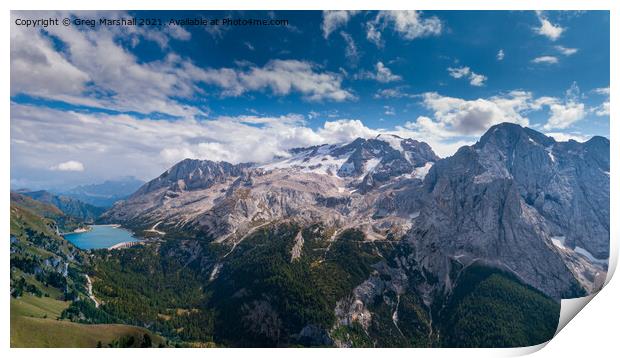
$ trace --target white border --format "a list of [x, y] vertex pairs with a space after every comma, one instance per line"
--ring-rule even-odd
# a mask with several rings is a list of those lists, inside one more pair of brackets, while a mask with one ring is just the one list
[[[618, 89], [618, 2], [611, 0], [457, 0], [411, 1], [383, 0], [379, 2], [368, 0], [298, 0], [294, 1], [278, 0], [266, 1], [238, 0], [218, 1], [211, 4], [204, 1], [180, 0], [160, 1], [128, 0], [85, 1], [69, 0], [43, 1], [39, 0], [4, 1], [8, 6], [0, 15], [4, 53], [1, 64], [7, 80], [10, 75], [10, 37], [9, 10], [54, 10], [63, 9], [80, 10], [145, 9], [274, 10], [376, 9], [465, 10], [611, 10], [611, 103]], [[424, 349], [360, 349], [352, 350], [330, 349], [308, 349], [291, 351], [287, 349], [265, 349], [183, 350], [181, 354], [195, 356], [208, 354], [218, 356], [254, 355], [277, 356], [343, 355], [361, 357], [375, 357], [379, 355], [450, 357], [456, 355], [467, 357], [481, 357], [508, 356], [528, 354], [547, 346], [538, 352], [539, 356], [555, 357], [560, 356], [569, 357], [589, 355], [607, 356], [618, 350], [616, 346], [620, 299], [620, 284], [616, 280], [609, 283], [611, 273], [608, 277], [608, 284], [578, 316], [548, 344], [522, 349], [471, 349], [465, 350], [443, 349], [432, 350]], [[3, 231], [8, 237], [10, 176], [8, 171], [10, 158], [10, 81], [5, 80], [2, 90], [2, 147], [0, 154], [4, 170], [1, 179], [5, 190], [0, 190], [1, 216], [7, 219], [0, 221]], [[6, 293], [1, 296], [4, 324], [0, 326], [2, 346], [10, 354], [16, 356], [42, 354], [53, 358], [87, 354], [93, 356], [110, 355], [110, 350], [80, 350], [58, 349], [54, 350], [8, 349], [10, 332], [8, 283], [9, 277], [6, 269], [1, 280]], [[620, 124], [611, 121], [611, 181], [611, 218], [619, 218], [619, 181], [618, 177], [620, 148], [619, 134]], [[612, 258], [609, 262], [617, 262], [620, 226], [611, 219]], [[5, 241], [0, 254], [3, 259], [4, 267], [8, 266], [9, 239]], [[162, 356], [172, 352], [168, 350], [151, 350], [143, 354]], [[114, 355], [127, 356], [135, 353], [131, 350], [116, 350]]]

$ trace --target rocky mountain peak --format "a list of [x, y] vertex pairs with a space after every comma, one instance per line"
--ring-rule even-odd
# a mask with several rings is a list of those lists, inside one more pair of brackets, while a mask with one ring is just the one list
[[205, 189], [216, 183], [222, 182], [231, 177], [235, 177], [241, 175], [246, 169], [251, 167], [252, 163], [233, 164], [222, 161], [217, 162], [209, 160], [185, 159], [176, 164], [156, 178], [142, 186], [133, 196], [139, 196], [144, 194], [161, 188], [166, 187], [174, 191], [179, 191], [201, 189]]
[[515, 147], [520, 143], [525, 144], [529, 143], [546, 147], [553, 145], [556, 141], [551, 137], [549, 137], [535, 130], [512, 123], [504, 122], [491, 127], [480, 139], [476, 146], [478, 149], [486, 147], [488, 145], [493, 145], [501, 149], [510, 149]]

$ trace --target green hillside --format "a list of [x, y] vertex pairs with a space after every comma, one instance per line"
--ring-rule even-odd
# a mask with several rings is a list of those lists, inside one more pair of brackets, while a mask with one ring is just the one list
[[[25, 216], [25, 220], [32, 224], [34, 228], [41, 231], [46, 230], [46, 233], [52, 232], [56, 232], [57, 227], [58, 231], [65, 232], [71, 231], [81, 226], [79, 220], [71, 216], [67, 215], [61, 210], [53, 204], [42, 202], [34, 199], [28, 196], [13, 192], [10, 193], [11, 205], [11, 223], [13, 223], [13, 218], [14, 214]], [[38, 222], [42, 217], [45, 226], [41, 226], [42, 223]], [[18, 212], [14, 213], [14, 209]], [[12, 224], [11, 228], [14, 229]]]
[[[38, 302], [22, 302], [24, 298], [18, 299], [11, 298], [11, 335], [10, 342], [12, 348], [23, 347], [43, 348], [66, 347], [75, 347], [86, 348], [93, 347], [126, 346], [139, 347], [150, 341], [151, 346], [155, 347], [165, 344], [164, 339], [143, 328], [127, 325], [111, 324], [89, 325], [60, 320], [56, 319], [60, 309], [67, 306], [67, 302], [58, 301], [50, 303], [50, 299]], [[146, 334], [149, 338], [145, 339]]]
[[441, 316], [442, 328], [441, 333], [443, 346], [456, 347], [515, 347], [535, 345], [550, 340], [556, 331], [560, 310], [560, 304], [532, 288], [521, 283], [513, 276], [497, 269], [479, 266], [473, 266], [463, 271], [448, 303]]

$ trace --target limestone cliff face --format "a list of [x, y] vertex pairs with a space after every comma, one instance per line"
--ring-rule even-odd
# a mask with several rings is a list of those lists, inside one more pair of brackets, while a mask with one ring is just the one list
[[[595, 138], [585, 143], [570, 142], [560, 143], [533, 130], [510, 124], [503, 124], [491, 128], [474, 146], [461, 148], [454, 156], [438, 162], [431, 170], [421, 188], [417, 190], [418, 202], [414, 204], [420, 212], [407, 236], [407, 240], [415, 249], [419, 261], [449, 287], [451, 283], [449, 277], [452, 260], [465, 265], [478, 261], [502, 267], [516, 274], [525, 282], [556, 298], [573, 295], [579, 285], [593, 290], [594, 277], [606, 270], [597, 259], [606, 260], [609, 254], [609, 183], [608, 167], [609, 142], [602, 138]], [[584, 261], [585, 257], [575, 253], [576, 247], [584, 248], [595, 258], [578, 269], [567, 263], [565, 255]], [[563, 245], [557, 245], [558, 238], [562, 238]]]

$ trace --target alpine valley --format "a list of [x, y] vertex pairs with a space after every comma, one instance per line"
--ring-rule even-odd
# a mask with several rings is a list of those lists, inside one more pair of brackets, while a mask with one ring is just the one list
[[[504, 347], [536, 345], [552, 338], [557, 328], [561, 298], [579, 297], [598, 291], [605, 281], [609, 251], [610, 150], [608, 138], [594, 137], [586, 142], [559, 142], [532, 129], [505, 123], [491, 127], [474, 145], [461, 147], [453, 156], [441, 159], [426, 142], [384, 134], [372, 138], [291, 150], [289, 154], [266, 163], [230, 163], [186, 158], [95, 218], [97, 224], [118, 224], [144, 239], [138, 244], [119, 249], [79, 250], [57, 233], [71, 231], [101, 213], [87, 207], [41, 195], [11, 193], [11, 344], [19, 345], [19, 330], [69, 331], [86, 332], [97, 323], [99, 337], [75, 345], [131, 346], [256, 347], [325, 346], [348, 347]], [[66, 337], [44, 341], [48, 346], [68, 345]], [[29, 318], [25, 312], [40, 312], [48, 317]]]

